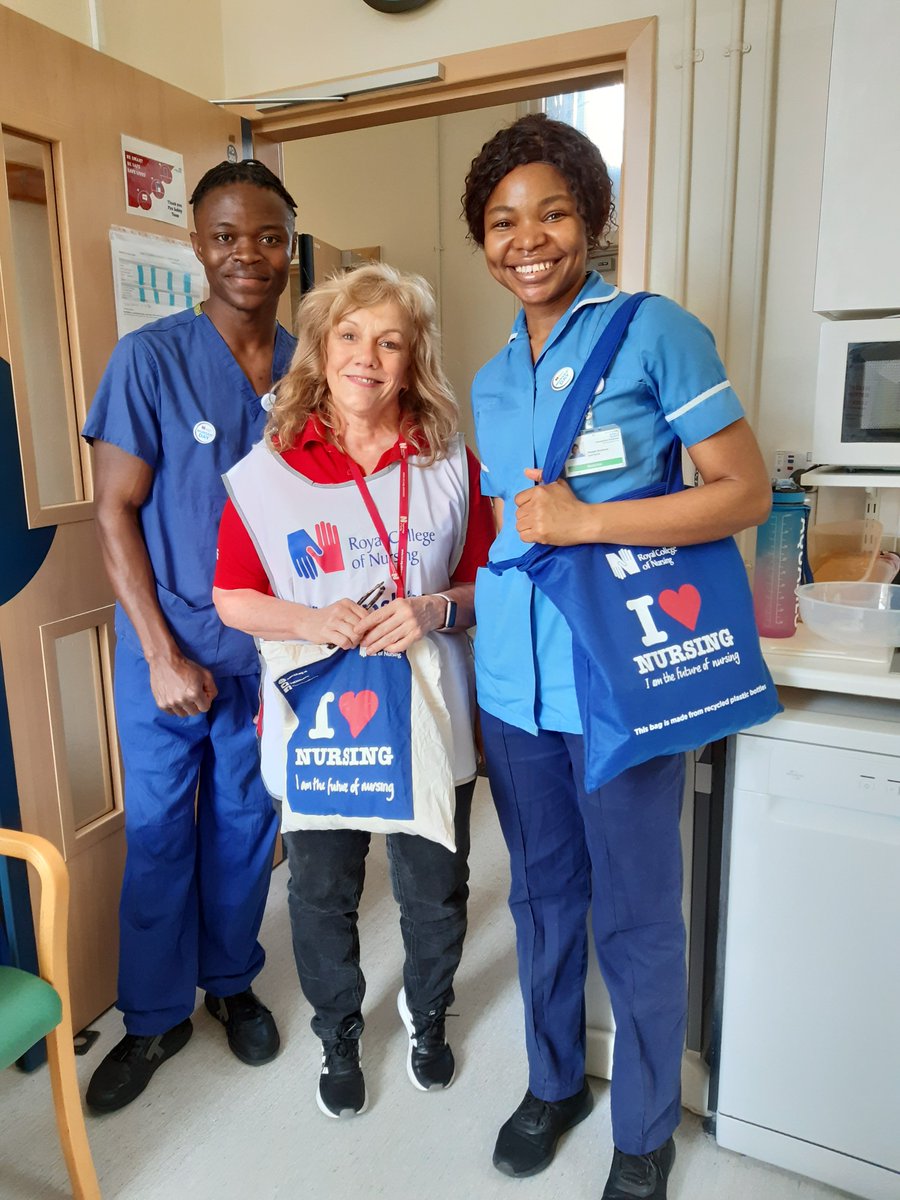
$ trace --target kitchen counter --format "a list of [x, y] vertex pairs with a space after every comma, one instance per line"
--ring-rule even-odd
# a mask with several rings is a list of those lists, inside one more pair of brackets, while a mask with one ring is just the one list
[[900, 700], [900, 651], [860, 646], [851, 652], [819, 638], [800, 625], [793, 637], [786, 639], [760, 638], [761, 645], [765, 659], [776, 685]]

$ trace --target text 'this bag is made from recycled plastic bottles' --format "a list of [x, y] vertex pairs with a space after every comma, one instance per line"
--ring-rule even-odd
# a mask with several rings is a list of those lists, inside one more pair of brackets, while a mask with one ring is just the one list
[[[519, 558], [488, 564], [495, 574], [514, 568], [524, 572], [564, 615], [572, 633], [575, 688], [585, 741], [585, 789], [592, 792], [629, 767], [658, 756], [688, 751], [768, 720], [782, 709], [762, 655], [746, 571], [735, 541], [731, 538], [683, 547], [627, 546], [605, 543], [561, 547], [535, 544]], [[648, 294], [639, 292], [618, 307], [582, 369], [554, 429], [543, 470], [543, 483], [556, 481], [577, 436], [599, 380], [605, 376], [634, 312]], [[672, 442], [665, 481], [615, 499], [638, 499], [682, 490], [681, 443]]]

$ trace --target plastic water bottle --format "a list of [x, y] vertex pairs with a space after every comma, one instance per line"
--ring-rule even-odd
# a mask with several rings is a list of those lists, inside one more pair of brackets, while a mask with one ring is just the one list
[[755, 617], [760, 635], [773, 638], [788, 638], [795, 633], [797, 622], [797, 600], [795, 590], [801, 579], [805, 555], [805, 538], [808, 509], [804, 503], [804, 490], [790, 480], [778, 482], [773, 491], [773, 504], [770, 516], [758, 530], [753, 588]]

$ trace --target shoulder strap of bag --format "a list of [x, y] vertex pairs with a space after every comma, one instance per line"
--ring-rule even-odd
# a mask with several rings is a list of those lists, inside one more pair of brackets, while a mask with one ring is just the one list
[[543, 468], [543, 483], [551, 483], [557, 479], [577, 437], [599, 382], [606, 374], [624, 336], [630, 322], [640, 305], [653, 294], [646, 292], [640, 292], [629, 296], [615, 309], [573, 384], [554, 428]]

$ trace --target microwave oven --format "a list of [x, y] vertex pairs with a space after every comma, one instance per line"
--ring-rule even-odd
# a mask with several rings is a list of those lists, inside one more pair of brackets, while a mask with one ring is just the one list
[[813, 461], [838, 466], [900, 470], [900, 316], [875, 319], [826, 321], [821, 328], [813, 444]]

